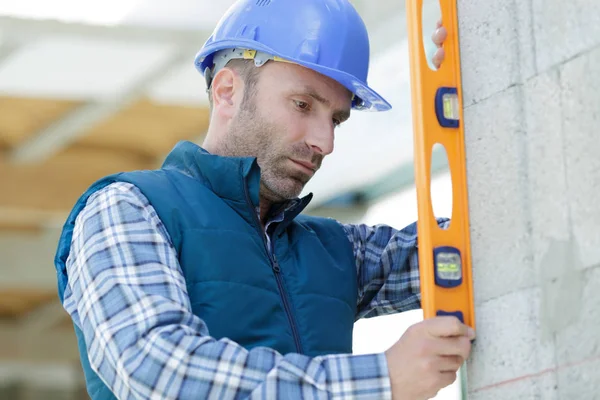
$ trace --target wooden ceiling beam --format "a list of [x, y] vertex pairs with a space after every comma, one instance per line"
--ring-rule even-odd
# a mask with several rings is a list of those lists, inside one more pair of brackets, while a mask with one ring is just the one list
[[0, 110], [2, 110], [2, 118], [0, 118], [0, 140], [6, 143], [9, 148], [14, 148], [27, 140], [30, 136], [43, 129], [58, 119], [62, 118], [80, 105], [80, 102], [72, 100], [58, 99], [38, 98], [19, 96], [10, 96], [4, 95], [0, 97]]
[[25, 329], [17, 322], [5, 321], [0, 321], [0, 360], [13, 360], [23, 362], [42, 363], [42, 362], [65, 363], [77, 362], [79, 359], [76, 337], [73, 329], [55, 329], [47, 330], [42, 332]]
[[130, 83], [128, 88], [122, 93], [115, 94], [113, 98], [89, 102], [72, 111], [63, 118], [34, 134], [9, 154], [10, 161], [15, 164], [32, 165], [39, 165], [76, 141], [87, 133], [90, 126], [95, 126], [118, 114], [144, 96], [150, 86], [165, 77], [167, 73], [180, 65], [193, 54], [192, 49], [186, 47], [173, 52], [167, 60], [154, 66], [149, 72], [138, 77], [136, 81]]
[[[48, 304], [58, 301], [58, 297], [55, 283], [54, 288], [49, 287], [45, 289], [37, 288], [14, 288], [0, 287], [0, 318], [19, 319], [42, 307], [45, 309]], [[48, 268], [53, 268], [50, 264]]]
[[0, 207], [0, 231], [18, 231], [35, 233], [39, 233], [46, 227], [54, 227], [62, 225], [68, 215], [68, 211], [45, 211], [33, 208], [13, 207]]
[[[68, 212], [76, 200], [93, 182], [102, 177], [117, 172], [151, 168], [156, 168], [156, 160], [133, 153], [82, 146], [72, 146], [43, 164], [39, 165], [16, 165], [0, 160], [0, 208], [5, 210], [18, 209], [35, 209], [38, 216], [49, 215], [43, 213]], [[30, 217], [16, 215], [14, 219], [25, 219]], [[11, 217], [5, 216], [6, 221]]]

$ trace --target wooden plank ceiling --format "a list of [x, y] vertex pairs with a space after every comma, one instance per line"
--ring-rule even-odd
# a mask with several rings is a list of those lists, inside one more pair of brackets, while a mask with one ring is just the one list
[[37, 308], [52, 301], [57, 301], [57, 295], [55, 291], [36, 289], [17, 288], [13, 289], [5, 288], [0, 291], [0, 319], [18, 319], [32, 312]]
[[[170, 150], [180, 140], [199, 141], [208, 127], [209, 112], [207, 108], [187, 106], [158, 104], [146, 99], [141, 100], [98, 125], [86, 127], [76, 141], [55, 155], [37, 164], [20, 164], [9, 162], [8, 154], [26, 141], [80, 106], [80, 102], [54, 99], [0, 97], [0, 230], [36, 230], [54, 218], [66, 216], [76, 200], [89, 185], [103, 176], [117, 172], [151, 168], [157, 168]], [[56, 301], [56, 292], [54, 288], [47, 290], [22, 290], [18, 288], [11, 290], [0, 287], [0, 318], [16, 318], [49, 301]]]
[[[209, 116], [207, 108], [156, 104], [148, 100], [141, 100], [99, 125], [88, 127], [78, 140], [48, 160], [35, 164], [13, 164], [5, 157], [0, 157], [0, 210], [5, 210], [6, 218], [0, 220], [0, 228], [13, 215], [20, 214], [30, 225], [35, 218], [25, 218], [27, 214], [43, 216], [45, 212], [68, 212], [77, 198], [91, 183], [103, 176], [116, 172], [157, 167], [168, 152], [180, 140], [198, 140], [206, 130]], [[29, 138], [66, 115], [81, 104], [72, 101], [25, 98], [0, 97], [0, 109], [2, 113], [0, 120], [0, 150], [5, 155]], [[10, 223], [11, 227], [17, 224], [15, 216]]]

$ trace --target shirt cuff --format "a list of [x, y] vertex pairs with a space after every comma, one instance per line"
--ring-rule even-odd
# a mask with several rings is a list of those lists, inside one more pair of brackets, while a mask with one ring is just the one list
[[374, 353], [376, 354], [354, 355], [344, 354], [327, 356], [324, 363], [330, 382], [330, 386], [329, 391], [332, 395], [332, 399], [359, 399], [363, 400], [370, 399], [392, 399], [391, 385], [388, 368], [387, 359], [384, 353]]

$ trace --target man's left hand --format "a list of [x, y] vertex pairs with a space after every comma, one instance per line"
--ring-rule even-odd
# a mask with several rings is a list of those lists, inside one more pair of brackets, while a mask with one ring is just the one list
[[432, 39], [434, 43], [438, 48], [436, 52], [435, 52], [433, 56], [432, 61], [437, 70], [441, 65], [445, 58], [445, 52], [442, 46], [447, 37], [447, 30], [442, 26], [442, 22], [440, 19], [437, 23], [436, 30], [432, 36]]

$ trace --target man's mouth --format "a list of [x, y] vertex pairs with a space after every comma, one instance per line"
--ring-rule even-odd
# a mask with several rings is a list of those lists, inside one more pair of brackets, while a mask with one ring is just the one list
[[316, 172], [317, 168], [315, 165], [309, 162], [292, 159], [290, 159], [291, 161], [302, 169], [307, 173], [311, 175], [312, 175]]

